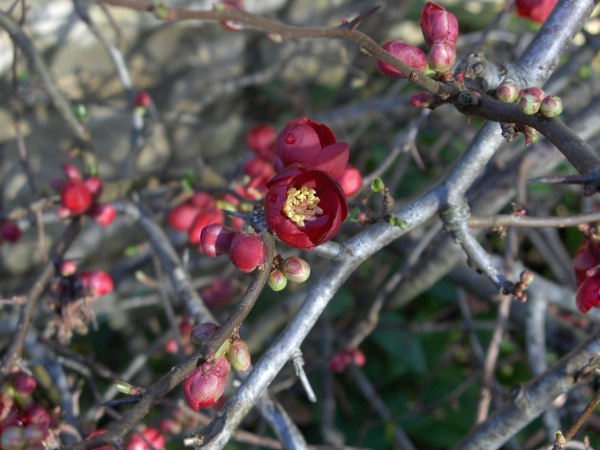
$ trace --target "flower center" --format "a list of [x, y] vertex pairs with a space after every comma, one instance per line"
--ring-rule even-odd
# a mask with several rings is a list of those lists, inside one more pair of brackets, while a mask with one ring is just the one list
[[317, 206], [321, 199], [315, 195], [316, 191], [305, 186], [303, 186], [299, 189], [291, 188], [287, 190], [287, 198], [283, 208], [284, 214], [294, 223], [299, 227], [305, 227], [305, 221], [311, 221], [316, 219], [315, 215], [323, 213], [323, 209]]

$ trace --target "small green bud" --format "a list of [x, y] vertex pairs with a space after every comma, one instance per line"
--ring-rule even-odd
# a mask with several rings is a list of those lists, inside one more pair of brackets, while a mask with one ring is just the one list
[[118, 391], [126, 395], [137, 396], [142, 395], [145, 391], [143, 388], [134, 386], [124, 381], [120, 380], [115, 380], [115, 386]]
[[277, 292], [282, 290], [286, 287], [288, 279], [286, 277], [280, 270], [274, 269], [270, 274], [268, 280], [268, 285], [273, 291]]
[[522, 271], [520, 275], [520, 282], [527, 286], [531, 285], [534, 280], [534, 275], [531, 271], [525, 270], [523, 271]]
[[246, 372], [249, 368], [251, 364], [251, 356], [247, 344], [242, 340], [235, 340], [231, 345], [225, 356], [226, 356], [227, 360], [234, 369], [242, 372]]
[[372, 190], [375, 192], [383, 192], [385, 188], [385, 185], [381, 178], [377, 177], [372, 181], [371, 186]]
[[529, 115], [536, 114], [539, 110], [541, 106], [542, 101], [546, 95], [541, 89], [533, 87], [521, 90], [519, 94], [519, 101], [518, 106], [525, 114]]
[[541, 104], [540, 113], [545, 116], [551, 118], [555, 117], [561, 114], [563, 110], [563, 104], [561, 98], [557, 96], [549, 96], [544, 98]]
[[171, 15], [170, 12], [169, 8], [165, 5], [161, 3], [161, 4], [157, 5], [154, 10], [155, 17], [160, 20], [169, 20]]

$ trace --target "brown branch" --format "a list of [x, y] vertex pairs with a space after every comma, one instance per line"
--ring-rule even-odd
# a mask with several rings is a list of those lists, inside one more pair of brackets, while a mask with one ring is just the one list
[[[0, 363], [0, 383], [6, 375], [7, 375], [22, 353], [27, 333], [32, 320], [36, 305], [46, 286], [50, 282], [54, 276], [56, 271], [56, 267], [53, 260], [47, 262], [31, 288], [27, 294], [25, 302], [21, 310], [18, 323], [16, 328], [13, 332], [13, 336], [8, 348]], [[62, 258], [70, 245], [78, 234], [81, 228], [81, 218], [76, 218], [71, 223], [61, 238], [57, 243], [51, 253], [53, 257], [58, 259]]]

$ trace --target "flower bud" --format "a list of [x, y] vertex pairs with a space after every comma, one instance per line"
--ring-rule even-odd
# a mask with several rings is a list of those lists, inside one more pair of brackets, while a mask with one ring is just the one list
[[429, 56], [430, 65], [433, 70], [439, 73], [446, 73], [450, 71], [456, 59], [456, 51], [454, 45], [445, 41], [439, 41], [432, 44]]
[[242, 340], [235, 340], [231, 345], [229, 349], [225, 355], [228, 361], [235, 370], [243, 372], [246, 372], [249, 368], [251, 364], [251, 356], [247, 344]]
[[24, 397], [29, 397], [36, 388], [36, 380], [33, 378], [23, 373], [18, 373], [13, 381], [13, 385], [16, 392], [19, 396]]
[[382, 179], [378, 177], [377, 177], [371, 182], [371, 187], [374, 192], [383, 192], [385, 189], [385, 185]]
[[541, 106], [542, 101], [545, 97], [545, 93], [539, 88], [534, 87], [524, 89], [519, 92], [519, 108], [526, 114], [530, 115], [534, 114], [538, 112]]
[[248, 147], [254, 151], [258, 156], [271, 162], [274, 156], [274, 145], [277, 134], [276, 130], [269, 126], [265, 125], [259, 125], [250, 129], [247, 134], [246, 139]]
[[154, 428], [146, 428], [140, 433], [142, 434], [136, 433], [132, 434], [125, 448], [127, 450], [163, 450], [165, 447], [165, 439], [161, 432]]
[[525, 145], [528, 146], [538, 142], [540, 138], [539, 132], [535, 129], [531, 127], [523, 125], [517, 124], [516, 126], [517, 130], [523, 133], [525, 137]]
[[88, 188], [89, 189], [93, 199], [98, 199], [101, 194], [103, 186], [103, 184], [100, 178], [96, 177], [91, 177], [87, 179], [86, 178], [85, 183]]
[[348, 163], [340, 176], [336, 180], [341, 186], [343, 190], [346, 197], [352, 197], [359, 191], [362, 186], [362, 177], [359, 170], [353, 166]]
[[150, 106], [152, 100], [151, 97], [148, 92], [144, 91], [140, 91], [135, 94], [134, 101], [134, 106], [146, 109]]
[[284, 275], [290, 280], [297, 283], [301, 283], [305, 281], [309, 278], [310, 274], [310, 267], [308, 263], [304, 260], [300, 258], [296, 257], [290, 257], [285, 260], [282, 267]]
[[66, 177], [69, 181], [78, 180], [82, 180], [82, 176], [80, 172], [74, 165], [69, 164], [65, 164], [61, 166], [61, 168]]
[[[382, 46], [386, 51], [407, 64], [416, 70], [421, 72], [425, 70], [427, 66], [427, 59], [423, 51], [418, 48], [405, 43], [400, 40], [395, 40], [386, 43]], [[396, 69], [388, 64], [377, 59], [376, 66], [381, 74], [389, 78], [396, 79], [404, 79], [407, 77]]]
[[421, 21], [420, 25], [426, 43], [431, 47], [435, 42], [446, 41], [454, 47], [457, 41], [459, 30], [457, 18], [442, 7], [438, 5], [428, 2], [422, 11]]
[[209, 256], [215, 258], [220, 255], [228, 253], [230, 249], [233, 238], [238, 234], [233, 228], [227, 227], [220, 223], [216, 223], [206, 226], [201, 233], [201, 246], [203, 251]]
[[192, 340], [195, 344], [200, 345], [211, 335], [213, 334], [218, 327], [216, 324], [208, 322], [195, 326], [191, 331]]
[[84, 271], [79, 274], [82, 285], [85, 291], [95, 297], [101, 297], [113, 291], [114, 287], [113, 281], [108, 273], [101, 271]]
[[288, 281], [284, 274], [279, 270], [276, 269], [271, 271], [268, 280], [268, 285], [273, 291], [277, 292], [283, 290], [286, 286]]
[[4, 450], [21, 450], [25, 447], [24, 435], [24, 431], [23, 427], [15, 425], [10, 425], [3, 429], [0, 436], [0, 447]]
[[420, 92], [415, 94], [410, 97], [409, 101], [412, 106], [419, 107], [423, 107], [427, 108], [433, 103], [434, 97], [427, 92]]
[[79, 180], [70, 180], [64, 187], [61, 193], [61, 202], [62, 206], [69, 210], [71, 214], [76, 215], [81, 214], [87, 210], [91, 204], [92, 200], [92, 195], [90, 191], [83, 181]]
[[109, 225], [113, 222], [116, 217], [116, 211], [112, 204], [108, 203], [102, 204], [96, 203], [91, 206], [88, 212], [89, 216], [100, 226], [105, 227]]
[[229, 253], [230, 260], [238, 269], [244, 273], [250, 273], [265, 262], [266, 258], [266, 249], [263, 240], [257, 235], [252, 235], [241, 233], [235, 236], [232, 241]]
[[59, 267], [59, 272], [61, 276], [66, 277], [71, 276], [75, 274], [77, 270], [77, 266], [75, 262], [70, 260], [67, 260], [62, 262]]
[[496, 95], [499, 100], [503, 102], [511, 103], [516, 101], [519, 97], [519, 91], [517, 85], [513, 81], [509, 80], [504, 80], [498, 87], [496, 91]]
[[190, 407], [196, 411], [213, 405], [221, 396], [225, 389], [230, 369], [230, 364], [224, 356], [211, 363], [204, 363], [184, 380], [184, 392], [187, 400]]
[[540, 113], [545, 116], [551, 118], [555, 117], [561, 114], [563, 110], [563, 103], [560, 97], [556, 96], [546, 96], [542, 101], [540, 109]]
[[17, 242], [20, 238], [22, 234], [21, 230], [15, 222], [8, 220], [10, 221], [0, 222], [1, 232], [0, 241], [5, 240], [13, 243]]
[[522, 271], [520, 275], [520, 282], [527, 286], [531, 285], [534, 280], [534, 275], [531, 271], [525, 270], [523, 271]]

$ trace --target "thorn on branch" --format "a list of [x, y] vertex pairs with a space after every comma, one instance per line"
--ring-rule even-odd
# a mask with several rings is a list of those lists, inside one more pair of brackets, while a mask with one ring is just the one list
[[381, 8], [381, 5], [374, 7], [367, 11], [362, 13], [354, 19], [352, 21], [343, 23], [340, 27], [341, 28], [345, 30], [351, 30], [355, 28], [358, 24], [369, 17], [373, 14], [379, 9]]

